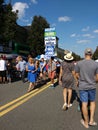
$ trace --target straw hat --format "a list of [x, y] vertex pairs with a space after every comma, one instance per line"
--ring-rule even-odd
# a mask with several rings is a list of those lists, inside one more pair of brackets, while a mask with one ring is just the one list
[[64, 57], [65, 60], [70, 61], [74, 59], [74, 56], [73, 58], [72, 53], [67, 53]]

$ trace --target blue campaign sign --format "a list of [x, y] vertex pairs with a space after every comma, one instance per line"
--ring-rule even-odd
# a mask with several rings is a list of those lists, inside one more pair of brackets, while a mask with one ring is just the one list
[[55, 55], [55, 51], [56, 41], [56, 33], [55, 28], [46, 28], [44, 33], [44, 37], [45, 49], [45, 55], [47, 58], [51, 58], [50, 57]]
[[45, 55], [52, 56], [54, 55], [54, 46], [52, 45], [49, 46], [49, 45], [45, 47]]

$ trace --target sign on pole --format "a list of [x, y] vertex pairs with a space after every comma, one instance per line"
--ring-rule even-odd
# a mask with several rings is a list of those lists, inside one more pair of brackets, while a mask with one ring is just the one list
[[46, 28], [44, 33], [44, 37], [45, 49], [45, 56], [48, 60], [51, 56], [55, 56], [55, 52], [56, 38], [56, 33], [55, 28]]

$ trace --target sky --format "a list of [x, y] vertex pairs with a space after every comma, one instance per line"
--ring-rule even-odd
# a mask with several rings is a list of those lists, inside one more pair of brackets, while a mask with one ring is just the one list
[[96, 51], [95, 50], [98, 45], [98, 0], [5, 0], [5, 3], [8, 3], [8, 1], [11, 1], [13, 9], [13, 11], [18, 10], [19, 10], [17, 23], [21, 26], [25, 26], [30, 25], [32, 21], [34, 16], [41, 16], [45, 18], [46, 20], [50, 25], [50, 27], [55, 27], [56, 31], [56, 35], [59, 39], [59, 46], [60, 48], [74, 52], [82, 57], [84, 56], [84, 50], [87, 48], [92, 48], [93, 51]]

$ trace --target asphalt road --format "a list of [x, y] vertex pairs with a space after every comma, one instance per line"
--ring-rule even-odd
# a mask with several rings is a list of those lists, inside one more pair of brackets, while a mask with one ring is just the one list
[[[74, 88], [73, 95], [73, 106], [66, 111], [62, 111], [63, 99], [62, 93], [62, 89], [61, 87], [57, 85], [53, 90], [53, 88], [49, 88], [49, 84], [45, 84], [45, 86], [43, 83], [34, 90], [29, 93], [27, 93], [27, 90], [29, 83], [22, 83], [21, 81], [17, 81], [10, 84], [0, 84], [0, 130], [85, 130], [85, 129], [81, 124], [80, 122], [81, 118], [81, 111], [80, 113], [77, 109], [78, 105], [78, 101], [76, 100], [77, 90], [78, 89]], [[96, 122], [98, 122], [98, 87], [97, 89], [96, 107], [95, 118]], [[89, 130], [98, 130], [98, 126], [94, 127], [90, 127]]]

